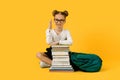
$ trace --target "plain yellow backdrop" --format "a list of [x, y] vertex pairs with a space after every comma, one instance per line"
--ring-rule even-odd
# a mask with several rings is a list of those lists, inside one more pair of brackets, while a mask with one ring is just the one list
[[[69, 80], [80, 80], [78, 79], [87, 80], [113, 80], [116, 78], [120, 79], [118, 74], [120, 73], [120, 61], [119, 63], [120, 57], [120, 5], [120, 1], [118, 0], [2, 0], [4, 1], [0, 1], [0, 55], [0, 80]], [[45, 31], [48, 26], [49, 19], [53, 19], [52, 14], [51, 14], [54, 9], [59, 10], [68, 10], [69, 14], [66, 24], [65, 23], [64, 28], [69, 30], [71, 33], [73, 40], [73, 45], [70, 47], [71, 51], [79, 52], [94, 53], [100, 56], [103, 60], [103, 65], [101, 71], [97, 73], [89, 73], [81, 72], [69, 73], [58, 73], [60, 72], [53, 73], [49, 72], [49, 69], [41, 69], [39, 66], [39, 61], [36, 57], [36, 52], [43, 51], [45, 51], [45, 48], [48, 47], [45, 40]], [[53, 26], [54, 28], [54, 24], [53, 22]]]

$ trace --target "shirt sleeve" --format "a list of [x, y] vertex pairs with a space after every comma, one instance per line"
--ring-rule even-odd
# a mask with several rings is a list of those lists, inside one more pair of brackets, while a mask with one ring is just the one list
[[71, 45], [73, 41], [71, 35], [69, 31], [67, 30], [66, 32], [67, 36], [67, 40], [61, 40], [60, 39], [59, 44], [67, 44]]
[[47, 29], [46, 32], [46, 40], [47, 44], [49, 44], [54, 41], [52, 41], [52, 36], [51, 29]]

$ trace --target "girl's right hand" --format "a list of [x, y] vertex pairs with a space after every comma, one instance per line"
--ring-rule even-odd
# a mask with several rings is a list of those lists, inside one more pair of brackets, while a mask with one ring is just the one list
[[49, 24], [48, 29], [52, 29], [52, 18], [49, 22]]
[[59, 43], [59, 41], [55, 41], [57, 42], [52, 42], [48, 45], [52, 45], [50, 46], [54, 45], [58, 45]]

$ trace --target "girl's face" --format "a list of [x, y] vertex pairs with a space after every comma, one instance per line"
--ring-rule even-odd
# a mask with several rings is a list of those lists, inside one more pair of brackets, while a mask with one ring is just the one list
[[56, 14], [54, 18], [55, 24], [57, 27], [62, 28], [65, 22], [65, 18], [63, 14], [62, 16], [59, 12], [59, 14]]

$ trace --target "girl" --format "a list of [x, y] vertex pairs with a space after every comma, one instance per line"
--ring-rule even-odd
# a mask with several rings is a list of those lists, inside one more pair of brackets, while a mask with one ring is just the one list
[[[66, 22], [66, 17], [68, 16], [68, 12], [66, 11], [60, 11], [54, 10], [52, 14], [53, 14], [54, 18], [55, 25], [56, 25], [55, 29], [52, 29], [52, 20], [50, 21], [48, 29], [46, 31], [46, 39], [47, 43], [51, 46], [53, 45], [64, 44], [70, 44], [68, 45], [72, 44], [72, 39], [69, 31], [68, 30], [64, 30], [63, 27]], [[82, 70], [80, 71], [91, 72], [96, 72], [100, 70], [102, 65], [102, 59], [98, 56], [94, 54], [90, 54], [82, 53], [79, 52], [79, 55], [78, 52], [71, 52], [70, 50], [69, 54], [70, 58], [70, 63], [72, 66], [74, 70], [75, 71]], [[51, 49], [52, 49], [51, 47], [46, 49], [48, 51], [46, 52], [39, 52], [38, 51], [37, 56], [41, 61], [41, 62], [40, 66], [43, 67], [50, 67], [52, 60], [52, 56], [51, 52], [52, 54]]]
[[[66, 22], [66, 18], [68, 15], [68, 11], [64, 10], [66, 11], [60, 11], [54, 10], [52, 13], [52, 14], [54, 18], [55, 26], [56, 26], [55, 29], [52, 29], [52, 19], [49, 23], [49, 26], [47, 30], [46, 31], [46, 41], [50, 46], [54, 45], [63, 44], [72, 44], [72, 39], [69, 31], [68, 30], [64, 30], [63, 27]], [[46, 52], [39, 52], [38, 51], [37, 56], [41, 61], [41, 62], [40, 66], [43, 67], [49, 67], [51, 64], [52, 60], [51, 47], [46, 49], [48, 51]]]

